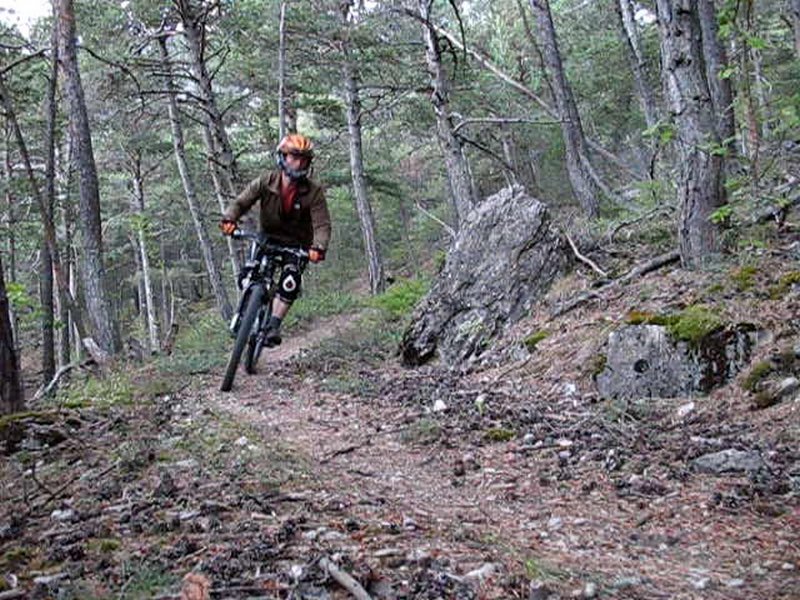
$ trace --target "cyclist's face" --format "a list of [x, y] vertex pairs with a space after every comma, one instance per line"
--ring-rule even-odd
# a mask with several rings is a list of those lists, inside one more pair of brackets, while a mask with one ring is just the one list
[[310, 158], [299, 154], [291, 153], [287, 153], [285, 159], [286, 163], [291, 169], [296, 170], [303, 170], [307, 169], [310, 163]]

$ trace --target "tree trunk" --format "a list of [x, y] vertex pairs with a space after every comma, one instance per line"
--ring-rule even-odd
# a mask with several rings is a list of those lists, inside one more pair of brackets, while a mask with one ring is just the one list
[[144, 321], [148, 335], [149, 351], [154, 354], [160, 347], [157, 317], [151, 277], [151, 270], [147, 246], [145, 214], [145, 203], [143, 181], [141, 169], [141, 157], [138, 151], [131, 158], [131, 170], [134, 196], [132, 210], [139, 217], [136, 229], [136, 241], [134, 248], [138, 250], [139, 256], [138, 262], [141, 268], [143, 299], [140, 295], [140, 305], [144, 299]]
[[[42, 249], [42, 262], [40, 276], [40, 295], [42, 310], [41, 326], [42, 330], [42, 361], [43, 381], [46, 385], [54, 378], [56, 369], [54, 322], [54, 289], [53, 262], [45, 240]], [[48, 219], [53, 222], [55, 206], [55, 189], [56, 103], [56, 95], [58, 71], [58, 59], [57, 52], [53, 50], [52, 54], [45, 106], [46, 113], [45, 150], [46, 155], [44, 200]], [[53, 49], [57, 48], [57, 31], [54, 26], [51, 37]]]
[[[218, 169], [214, 164], [211, 164], [210, 172], [221, 215], [227, 209], [228, 201], [228, 195], [223, 188], [223, 182]], [[232, 271], [233, 281], [236, 281], [240, 270], [240, 265], [232, 237], [226, 236], [228, 254]], [[203, 131], [203, 136], [211, 162], [213, 163], [213, 157], [215, 152], [213, 139], [211, 130], [206, 126]]]
[[9, 312], [9, 303], [6, 293], [2, 262], [0, 258], [0, 403], [0, 414], [4, 415], [21, 411], [24, 407], [24, 401], [23, 388], [21, 384], [19, 365], [16, 352]]
[[[59, 171], [59, 184], [63, 192], [60, 203], [64, 233], [63, 246], [63, 262], [61, 267], [67, 279], [65, 289], [75, 297], [75, 288], [73, 271], [74, 263], [72, 254], [73, 238], [73, 225], [75, 221], [72, 208], [72, 197], [71, 193], [73, 172], [72, 167], [72, 144], [69, 136], [65, 136], [65, 146], [61, 158], [61, 167]], [[76, 340], [76, 358], [80, 361], [80, 340], [68, 302], [61, 287], [59, 285], [59, 296], [61, 321], [65, 325], [60, 329], [61, 335], [61, 366], [71, 364], [71, 348], [72, 340]]]
[[213, 167], [218, 171], [229, 200], [236, 196], [235, 185], [238, 180], [238, 172], [230, 142], [225, 128], [222, 116], [217, 104], [211, 78], [205, 62], [205, 23], [192, 6], [191, 0], [175, 0], [181, 17], [185, 35], [188, 42], [191, 56], [191, 67], [203, 106], [203, 112], [207, 126], [212, 133], [213, 145]]
[[658, 112], [655, 100], [655, 94], [647, 79], [647, 71], [645, 61], [640, 46], [640, 40], [636, 22], [634, 18], [634, 8], [632, 0], [618, 0], [617, 11], [620, 19], [622, 39], [625, 50], [634, 78], [634, 83], [647, 127], [651, 128], [655, 126], [658, 120]]
[[698, 266], [707, 256], [719, 250], [717, 226], [710, 219], [713, 212], [726, 202], [723, 181], [724, 158], [718, 153], [709, 149], [718, 146], [720, 141], [716, 133], [716, 120], [704, 66], [697, 0], [657, 0], [657, 6], [662, 57], [664, 94], [677, 127], [681, 169], [678, 185], [678, 192], [681, 208], [679, 231], [679, 243], [682, 262], [685, 266]]
[[[208, 71], [205, 60], [205, 25], [192, 6], [190, 0], [177, 0], [177, 4], [184, 28], [184, 32], [190, 48], [192, 70], [202, 103], [202, 113], [205, 119], [204, 141], [209, 158], [209, 168], [221, 214], [225, 211], [229, 203], [236, 195], [237, 167], [221, 113], [217, 105], [211, 77]], [[231, 265], [233, 280], [237, 278], [240, 267], [235, 245], [229, 236], [226, 240]]]
[[431, 20], [432, 0], [417, 0], [419, 15], [423, 23], [423, 32], [426, 49], [426, 59], [431, 80], [430, 84], [432, 89], [431, 100], [437, 119], [437, 128], [440, 146], [443, 152], [451, 199], [455, 214], [457, 229], [478, 201], [473, 194], [474, 190], [470, 177], [470, 173], [461, 139], [455, 134], [449, 107], [450, 83], [442, 63], [438, 37]]
[[172, 70], [167, 47], [167, 37], [163, 35], [158, 39], [166, 81], [166, 88], [168, 92], [168, 110], [172, 131], [174, 152], [190, 213], [192, 217], [209, 279], [216, 301], [217, 306], [223, 318], [227, 321], [231, 318], [233, 311], [221, 278], [219, 270], [214, 260], [213, 252], [209, 236], [203, 220], [202, 212], [198, 202], [193, 181], [190, 175], [185, 155], [185, 146], [183, 132], [179, 117], [175, 95], [175, 86], [172, 76]]
[[791, 4], [792, 19], [794, 34], [795, 57], [800, 60], [800, 0], [790, 0]]
[[[5, 150], [3, 164], [6, 183], [6, 192], [5, 196], [6, 204], [6, 217], [8, 246], [9, 266], [9, 278], [12, 282], [16, 281], [16, 235], [17, 227], [15, 215], [15, 201], [12, 192], [13, 168], [11, 154], [11, 144], [9, 138], [14, 133], [9, 131], [12, 127], [8, 116], [6, 122]], [[19, 339], [17, 335], [17, 318], [12, 306], [9, 303], [9, 317], [11, 330], [13, 338], [19, 343]], [[15, 348], [16, 355], [20, 353], [20, 348]]]
[[[375, 295], [383, 292], [385, 288], [384, 266], [375, 232], [375, 222], [367, 191], [363, 159], [361, 117], [361, 106], [356, 71], [350, 55], [349, 40], [342, 42], [342, 72], [344, 80], [345, 102], [347, 109], [347, 115], [351, 172], [357, 211], [361, 228], [367, 262], [371, 294]], [[344, 27], [348, 28], [347, 20], [349, 6], [345, 4], [343, 10]]]
[[280, 6], [279, 35], [278, 72], [278, 108], [279, 130], [279, 140], [282, 140], [288, 132], [287, 106], [286, 89], [286, 14], [287, 2], [282, 0]]
[[57, 0], [58, 11], [59, 53], [65, 80], [66, 94], [68, 101], [71, 133], [75, 149], [79, 172], [80, 191], [79, 210], [81, 233], [85, 301], [98, 344], [103, 351], [113, 355], [119, 349], [119, 341], [105, 286], [105, 272], [103, 256], [99, 188], [88, 117], [78, 65], [76, 46], [77, 37], [74, 12], [73, 0]]
[[565, 145], [567, 171], [572, 189], [584, 212], [589, 218], [596, 218], [599, 213], [599, 201], [601, 190], [597, 184], [588, 158], [587, 147], [581, 121], [571, 89], [563, 68], [548, 0], [531, 0], [531, 6], [535, 15], [547, 71], [551, 81]]
[[719, 40], [716, 13], [713, 0], [698, 0], [698, 9], [707, 79], [714, 113], [717, 117], [717, 135], [729, 150], [735, 150], [734, 142], [736, 133], [734, 117], [733, 96], [730, 78], [724, 78], [719, 75], [728, 67], [728, 62], [724, 44]]
[[55, 228], [51, 214], [48, 214], [46, 202], [40, 191], [36, 178], [34, 174], [26, 144], [18, 123], [3, 80], [0, 75], [0, 100], [5, 110], [5, 116], [11, 126], [15, 136], [33, 195], [38, 204], [43, 225], [45, 239], [52, 260], [53, 270], [57, 285], [62, 292], [79, 333], [79, 339], [86, 347], [98, 364], [104, 364], [108, 358], [108, 353], [97, 345], [95, 341], [88, 337], [74, 298], [68, 287], [68, 281], [64, 276], [59, 258]]

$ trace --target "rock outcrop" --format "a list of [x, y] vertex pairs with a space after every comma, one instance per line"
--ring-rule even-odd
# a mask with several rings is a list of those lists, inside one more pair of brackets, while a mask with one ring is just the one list
[[564, 241], [553, 229], [545, 205], [517, 186], [507, 188], [488, 198], [467, 216], [448, 255], [447, 262], [431, 290], [416, 309], [410, 326], [404, 334], [401, 348], [404, 364], [420, 365], [437, 356], [448, 366], [460, 365], [480, 357], [488, 347], [491, 340], [528, 313], [532, 305], [543, 296], [555, 279], [565, 271], [570, 259]]
[[715, 330], [693, 342], [682, 341], [671, 336], [665, 326], [651, 324], [639, 324], [626, 326], [610, 334], [608, 339], [605, 367], [596, 377], [598, 390], [603, 398], [610, 399], [614, 398], [627, 399], [660, 397], [665, 398], [689, 396], [699, 393], [705, 394], [730, 380], [748, 364], [755, 338], [753, 326], [744, 324]]

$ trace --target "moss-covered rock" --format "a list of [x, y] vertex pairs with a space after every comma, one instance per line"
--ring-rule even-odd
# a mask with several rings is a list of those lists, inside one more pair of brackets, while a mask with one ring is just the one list
[[748, 324], [725, 326], [720, 318], [705, 307], [690, 307], [679, 313], [668, 315], [648, 315], [641, 313], [631, 316], [635, 323], [610, 333], [605, 353], [605, 363], [595, 379], [600, 395], [607, 399], [618, 398], [624, 399], [662, 397], [677, 397], [708, 392], [732, 379], [749, 361], [756, 328]]

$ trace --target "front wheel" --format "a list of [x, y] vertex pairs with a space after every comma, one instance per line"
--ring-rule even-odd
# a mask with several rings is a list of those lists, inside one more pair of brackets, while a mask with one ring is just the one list
[[245, 355], [245, 369], [248, 374], [255, 374], [258, 361], [264, 346], [265, 334], [265, 329], [271, 315], [271, 311], [265, 306], [260, 315], [258, 322], [258, 331], [249, 337], [247, 348]]
[[252, 332], [253, 324], [261, 307], [264, 293], [264, 288], [260, 285], [254, 285], [249, 291], [249, 296], [246, 302], [241, 321], [239, 325], [237, 334], [226, 369], [222, 384], [220, 388], [222, 392], [227, 392], [231, 390], [234, 378], [244, 349]]

